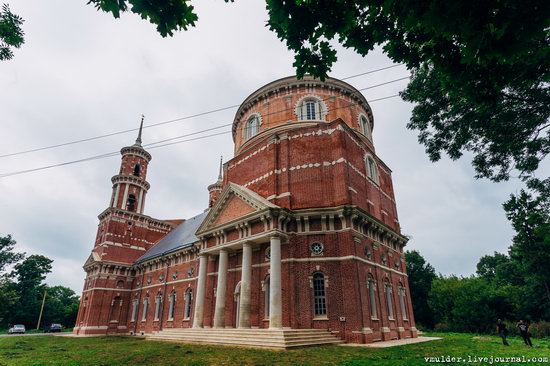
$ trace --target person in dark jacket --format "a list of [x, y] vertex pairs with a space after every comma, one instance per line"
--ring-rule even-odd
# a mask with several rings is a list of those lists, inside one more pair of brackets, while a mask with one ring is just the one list
[[531, 335], [529, 331], [529, 325], [522, 320], [521, 320], [517, 323], [516, 327], [518, 328], [519, 332], [525, 343], [527, 345], [532, 348]]
[[505, 324], [504, 323], [501, 319], [498, 319], [497, 322], [497, 331], [498, 335], [502, 338], [503, 345], [509, 346], [509, 344], [507, 340], [508, 331]]

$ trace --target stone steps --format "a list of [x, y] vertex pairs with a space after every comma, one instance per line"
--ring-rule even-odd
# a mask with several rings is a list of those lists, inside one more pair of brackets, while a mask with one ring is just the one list
[[240, 346], [258, 348], [263, 348], [286, 349], [300, 347], [342, 343], [344, 342], [336, 337], [326, 330], [310, 329], [291, 330], [287, 329], [282, 330], [266, 329], [205, 329], [185, 328], [170, 328], [146, 337], [147, 340], [166, 341], [189, 343], [222, 345], [231, 346]]

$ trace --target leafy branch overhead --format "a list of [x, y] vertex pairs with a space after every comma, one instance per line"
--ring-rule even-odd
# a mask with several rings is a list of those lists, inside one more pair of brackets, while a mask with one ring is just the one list
[[174, 31], [181, 30], [187, 30], [189, 26], [195, 26], [195, 22], [199, 19], [194, 11], [194, 7], [186, 0], [165, 0], [161, 1], [151, 0], [89, 0], [87, 4], [92, 4], [98, 9], [112, 14], [115, 18], [119, 18], [121, 12], [130, 11], [139, 15], [157, 26], [157, 30], [163, 37], [172, 36]]
[[[457, 160], [465, 153], [471, 154], [477, 178], [488, 178], [494, 181], [506, 180], [516, 175], [525, 180], [533, 179], [541, 163], [550, 152], [550, 0], [508, 0], [496, 1], [334, 0], [313, 1], [299, 0], [265, 0], [269, 16], [268, 25], [295, 55], [294, 64], [298, 77], [309, 74], [325, 79], [338, 58], [334, 46], [338, 43], [365, 56], [378, 45], [395, 63], [404, 63], [412, 74], [411, 82], [401, 94], [403, 99], [415, 104], [408, 128], [418, 131], [418, 139], [433, 162], [445, 155]], [[199, 18], [189, 0], [88, 0], [89, 4], [118, 18], [122, 12], [130, 11], [156, 25], [159, 33], [164, 37], [194, 25]], [[0, 39], [4, 57], [11, 57], [10, 47], [18, 47], [22, 42], [21, 19], [11, 14], [5, 5], [0, 20]], [[16, 30], [13, 37], [8, 37], [9, 29]]]
[[419, 142], [424, 145], [431, 160], [438, 161], [444, 153], [453, 159], [458, 159], [466, 152], [472, 153], [476, 176], [498, 181], [510, 179], [512, 170], [517, 170], [520, 177], [529, 179], [550, 151], [550, 92], [548, 88], [550, 75], [550, 2], [541, 0], [469, 1], [392, 1], [388, 0], [366, 1], [298, 1], [268, 0], [269, 26], [295, 53], [295, 65], [299, 76], [308, 73], [324, 78], [336, 59], [333, 44], [337, 42], [365, 56], [377, 45], [381, 45], [386, 53], [394, 62], [405, 63], [412, 73], [411, 82], [401, 95], [405, 100], [415, 103], [412, 118], [406, 127], [418, 131]]
[[10, 10], [8, 4], [3, 4], [0, 13], [0, 61], [13, 59], [13, 48], [19, 48], [24, 42], [24, 33], [21, 27], [23, 20], [20, 16], [13, 14]]

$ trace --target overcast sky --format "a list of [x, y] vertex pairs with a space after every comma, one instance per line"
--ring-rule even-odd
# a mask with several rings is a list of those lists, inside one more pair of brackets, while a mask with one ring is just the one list
[[[197, 27], [163, 39], [152, 25], [133, 14], [125, 14], [117, 21], [110, 15], [98, 12], [84, 0], [6, 0], [13, 11], [24, 18], [25, 43], [12, 60], [0, 63], [0, 155], [66, 142], [137, 127], [142, 113], [146, 116], [145, 123], [150, 124], [179, 118], [240, 103], [254, 90], [276, 79], [293, 74], [293, 56], [266, 26], [267, 14], [264, 3], [256, 0], [240, 0], [231, 5], [219, 0], [197, 1], [193, 3], [199, 15]], [[375, 119], [374, 140], [378, 155], [392, 169], [399, 217], [404, 234], [411, 236], [407, 249], [417, 249], [440, 273], [466, 275], [474, 273], [476, 263], [482, 255], [506, 251], [514, 234], [500, 206], [510, 195], [522, 186], [516, 181], [498, 184], [475, 180], [468, 157], [454, 163], [446, 159], [434, 164], [429, 161], [414, 132], [405, 129], [413, 106], [397, 98], [371, 103]], [[0, 179], [0, 235], [12, 234], [20, 251], [48, 256], [54, 260], [53, 271], [46, 280], [51, 285], [60, 284], [81, 292], [84, 275], [82, 266], [92, 249], [98, 223], [97, 215], [107, 207], [111, 192], [110, 178], [119, 171], [120, 160], [118, 156]], [[220, 154], [226, 159], [233, 157], [233, 144], [230, 134], [149, 150], [154, 157], [147, 172], [151, 185], [144, 212], [159, 219], [186, 218], [203, 211], [208, 201], [207, 185], [215, 182]], [[34, 153], [0, 158], [0, 174], [64, 162], [118, 150], [134, 142], [136, 134], [132, 132], [107, 138]], [[236, 108], [144, 130], [143, 141], [148, 143], [232, 122]], [[339, 48], [338, 61], [330, 75], [341, 78], [390, 65], [391, 61], [378, 50], [365, 58]], [[357, 89], [409, 75], [407, 70], [403, 66], [348, 80]], [[404, 88], [406, 80], [364, 92], [368, 100], [395, 94]]]

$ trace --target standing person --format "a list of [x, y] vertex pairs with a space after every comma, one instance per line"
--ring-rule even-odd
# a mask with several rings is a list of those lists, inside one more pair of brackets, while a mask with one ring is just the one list
[[508, 331], [505, 324], [504, 323], [501, 319], [498, 319], [497, 322], [497, 331], [498, 335], [502, 338], [503, 345], [509, 346], [509, 344], [506, 339], [508, 334]]
[[529, 325], [521, 320], [517, 323], [516, 327], [518, 328], [519, 332], [525, 343], [527, 345], [532, 348], [532, 343], [530, 337], [532, 336], [529, 332]]

